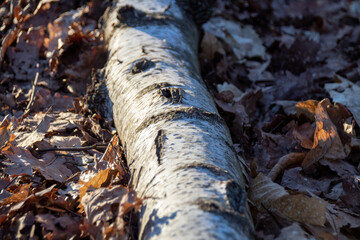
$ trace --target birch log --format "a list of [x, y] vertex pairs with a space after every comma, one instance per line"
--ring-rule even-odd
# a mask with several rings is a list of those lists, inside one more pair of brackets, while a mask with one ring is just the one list
[[198, 35], [197, 29], [191, 19], [185, 15], [176, 1], [166, 0], [119, 0], [105, 13], [105, 37], [108, 43], [109, 55], [106, 67], [106, 83], [113, 106], [114, 121], [125, 150], [135, 189], [145, 200], [140, 214], [139, 239], [253, 239], [253, 228], [247, 205], [241, 166], [234, 151], [228, 129], [218, 113], [211, 96], [201, 78], [197, 57]]

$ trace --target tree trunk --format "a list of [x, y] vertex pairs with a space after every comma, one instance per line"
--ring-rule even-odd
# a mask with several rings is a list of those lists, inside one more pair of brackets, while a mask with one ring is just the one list
[[234, 151], [229, 131], [217, 111], [211, 96], [201, 78], [197, 57], [198, 33], [195, 25], [183, 12], [175, 0], [121, 0], [110, 8], [104, 18], [105, 24], [105, 37], [108, 44], [109, 56], [106, 68], [106, 83], [113, 106], [114, 121], [125, 150], [135, 189], [145, 200], [140, 214], [139, 239], [246, 239], [253, 238], [253, 228], [248, 209], [241, 164]]

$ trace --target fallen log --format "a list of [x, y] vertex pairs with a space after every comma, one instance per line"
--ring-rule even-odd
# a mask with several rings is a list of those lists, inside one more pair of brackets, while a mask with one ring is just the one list
[[218, 113], [211, 96], [201, 78], [197, 56], [198, 32], [191, 18], [184, 13], [179, 3], [185, 1], [157, 0], [119, 0], [104, 14], [105, 38], [108, 44], [109, 57], [105, 69], [106, 84], [113, 107], [114, 122], [125, 150], [135, 189], [144, 200], [140, 215], [139, 239], [253, 239], [253, 227], [247, 204], [241, 165], [234, 150], [228, 129]]

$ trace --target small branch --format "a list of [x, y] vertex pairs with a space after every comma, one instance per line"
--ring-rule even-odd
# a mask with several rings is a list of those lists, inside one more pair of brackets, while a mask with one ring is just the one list
[[55, 148], [51, 148], [41, 149], [37, 150], [40, 152], [55, 151], [81, 151], [93, 149], [100, 149], [100, 150], [107, 146], [107, 144], [102, 143], [98, 143], [90, 146], [78, 147], [71, 147]]
[[[38, 80], [39, 76], [39, 72], [36, 72], [36, 74], [32, 87], [30, 99], [27, 106], [25, 110], [25, 113], [29, 112], [31, 108], [34, 103], [36, 92], [36, 87]], [[38, 63], [37, 66], [38, 68]]]

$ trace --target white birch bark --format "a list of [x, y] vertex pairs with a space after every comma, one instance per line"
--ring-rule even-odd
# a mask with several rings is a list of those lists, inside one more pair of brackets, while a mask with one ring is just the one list
[[201, 78], [197, 57], [198, 33], [194, 24], [181, 10], [175, 1], [165, 0], [120, 0], [105, 14], [105, 37], [108, 43], [109, 57], [106, 66], [106, 83], [113, 106], [114, 121], [125, 150], [135, 189], [144, 200], [140, 215], [139, 239], [248, 239], [253, 237], [253, 228], [247, 205], [241, 166], [233, 149], [230, 135], [224, 122], [219, 115], [211, 96]]

